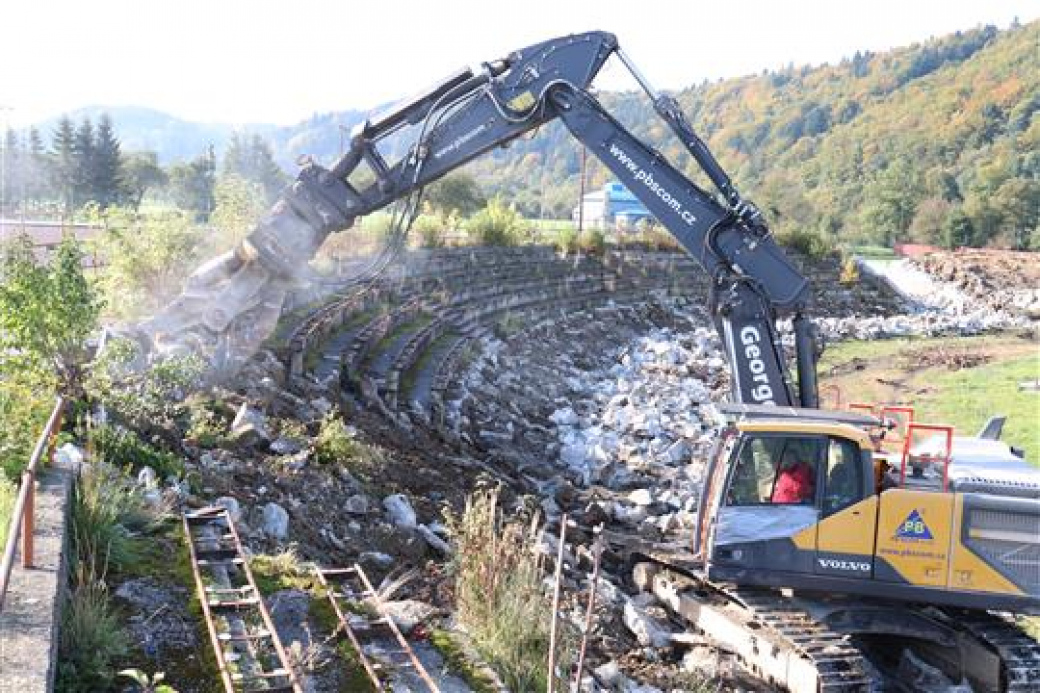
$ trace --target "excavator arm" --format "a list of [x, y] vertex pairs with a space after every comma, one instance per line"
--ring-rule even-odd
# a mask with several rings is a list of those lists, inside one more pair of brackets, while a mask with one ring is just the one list
[[[660, 222], [712, 277], [712, 312], [727, 352], [734, 381], [733, 398], [741, 403], [816, 406], [815, 362], [811, 325], [801, 314], [807, 291], [807, 281], [778, 248], [758, 210], [741, 196], [672, 98], [655, 92], [621, 50], [613, 34], [592, 32], [541, 42], [476, 69], [465, 69], [361, 125], [353, 132], [349, 150], [328, 169], [309, 161], [273, 209], [225, 263], [195, 278], [193, 300], [182, 299], [145, 326], [152, 336], [199, 326], [218, 336], [227, 347], [257, 340], [256, 306], [281, 304], [269, 297], [263, 305], [265, 283], [283, 287], [299, 275], [328, 234], [351, 226], [354, 220], [404, 198], [414, 198], [428, 184], [490, 150], [557, 118], [637, 196]], [[718, 190], [718, 194], [704, 191], [611, 116], [588, 89], [606, 60], [616, 53], [648, 93], [658, 114], [667, 122]], [[794, 318], [800, 391], [796, 398], [775, 322], [787, 314]], [[383, 153], [391, 142], [406, 141], [405, 154], [392, 164]], [[205, 289], [212, 284], [215, 294], [207, 299]], [[244, 341], [227, 335], [246, 332]]]

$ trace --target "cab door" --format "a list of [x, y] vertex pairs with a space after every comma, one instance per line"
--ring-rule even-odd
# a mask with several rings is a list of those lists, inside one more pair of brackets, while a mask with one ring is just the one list
[[820, 522], [816, 529], [816, 558], [813, 571], [818, 574], [855, 578], [872, 578], [878, 508], [878, 499], [874, 492], [869, 458], [853, 440], [831, 437], [828, 441], [819, 481]]

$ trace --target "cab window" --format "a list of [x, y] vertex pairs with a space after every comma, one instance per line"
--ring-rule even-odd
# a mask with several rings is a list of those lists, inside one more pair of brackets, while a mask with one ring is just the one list
[[745, 439], [739, 453], [726, 497], [726, 505], [733, 506], [760, 505], [811, 505], [815, 502], [818, 462], [821, 457], [823, 441], [813, 438], [770, 437], [752, 437]]
[[828, 442], [827, 455], [827, 462], [823, 500], [823, 515], [827, 516], [848, 507], [862, 498], [864, 485], [860, 448], [851, 441], [832, 437]]

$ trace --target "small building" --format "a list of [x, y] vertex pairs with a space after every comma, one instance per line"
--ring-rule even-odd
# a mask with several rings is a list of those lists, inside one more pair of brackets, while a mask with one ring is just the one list
[[[618, 181], [612, 181], [599, 190], [588, 193], [584, 196], [582, 204], [583, 222], [585, 226], [603, 228], [632, 228], [642, 221], [651, 219], [651, 214], [639, 199]], [[572, 214], [573, 219], [576, 223], [579, 218], [579, 210], [576, 206]]]

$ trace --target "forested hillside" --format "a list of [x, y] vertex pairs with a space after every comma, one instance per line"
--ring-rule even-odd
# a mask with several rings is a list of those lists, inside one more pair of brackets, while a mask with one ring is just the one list
[[[748, 196], [767, 211], [777, 230], [813, 230], [847, 239], [888, 243], [899, 240], [977, 245], [992, 242], [1023, 247], [1036, 233], [1040, 192], [1040, 21], [1002, 31], [987, 27], [880, 54], [859, 53], [838, 65], [785, 70], [691, 87], [677, 97], [697, 129]], [[502, 192], [530, 215], [567, 216], [577, 199], [580, 150], [558, 123], [471, 166], [470, 170], [489, 192]], [[640, 94], [602, 94], [602, 99], [624, 123], [692, 174], [691, 160]], [[602, 185], [610, 173], [599, 164], [591, 168], [590, 185]]]

